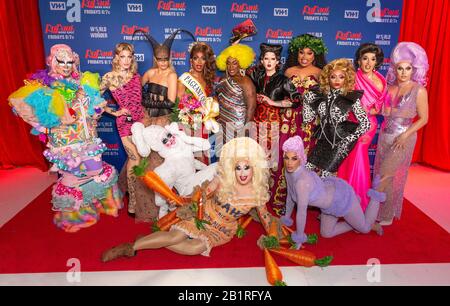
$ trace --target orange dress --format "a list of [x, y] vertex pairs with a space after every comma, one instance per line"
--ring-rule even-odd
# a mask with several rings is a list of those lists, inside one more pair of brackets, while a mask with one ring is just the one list
[[237, 220], [241, 217], [249, 213], [252, 208], [256, 208], [263, 226], [268, 230], [271, 219], [271, 215], [264, 204], [258, 206], [252, 198], [245, 198], [231, 201], [222, 204], [215, 197], [207, 200], [204, 206], [204, 220], [211, 224], [204, 224], [205, 230], [200, 230], [196, 227], [194, 219], [181, 221], [173, 225], [170, 230], [178, 230], [183, 232], [191, 238], [202, 240], [207, 245], [207, 250], [201, 254], [208, 257], [212, 248], [218, 246], [222, 245], [230, 241], [234, 236], [238, 228], [238, 224]]

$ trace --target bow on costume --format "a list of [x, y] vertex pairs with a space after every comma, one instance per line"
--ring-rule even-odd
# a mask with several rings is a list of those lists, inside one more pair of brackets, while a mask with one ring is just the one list
[[217, 101], [211, 97], [207, 97], [205, 103], [203, 107], [203, 114], [204, 116], [203, 121], [205, 128], [209, 131], [213, 131], [211, 132], [216, 133], [219, 131], [220, 127], [218, 123], [215, 118], [219, 115], [219, 105]]

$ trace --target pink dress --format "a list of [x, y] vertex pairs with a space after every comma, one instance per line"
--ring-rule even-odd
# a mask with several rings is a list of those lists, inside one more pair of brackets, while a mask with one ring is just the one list
[[137, 122], [142, 120], [144, 116], [144, 112], [143, 107], [141, 104], [142, 96], [142, 91], [140, 78], [138, 74], [135, 74], [128, 82], [121, 87], [115, 90], [111, 90], [112, 95], [119, 106], [119, 109], [125, 108], [129, 110], [131, 114], [131, 117], [127, 118], [129, 116], [121, 116], [117, 117], [116, 122], [119, 134], [121, 138], [131, 135], [131, 127], [134, 122]]
[[374, 70], [374, 74], [383, 82], [383, 90], [381, 91], [374, 85], [359, 68], [356, 76], [356, 89], [365, 91], [361, 100], [361, 104], [366, 111], [370, 122], [370, 130], [361, 136], [353, 149], [341, 165], [338, 170], [337, 176], [345, 180], [354, 188], [355, 192], [361, 199], [361, 206], [364, 212], [368, 204], [369, 200], [366, 194], [371, 185], [369, 157], [368, 150], [371, 143], [376, 133], [377, 127], [377, 120], [375, 115], [370, 115], [369, 110], [374, 106], [378, 111], [381, 109], [386, 98], [387, 92], [386, 79], [379, 73]]

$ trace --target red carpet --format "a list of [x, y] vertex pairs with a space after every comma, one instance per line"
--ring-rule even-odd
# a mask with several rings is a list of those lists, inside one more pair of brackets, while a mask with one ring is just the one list
[[[81, 271], [134, 270], [251, 267], [264, 266], [263, 256], [256, 244], [257, 239], [263, 231], [260, 224], [252, 222], [247, 235], [242, 239], [235, 239], [226, 245], [213, 249], [209, 258], [201, 256], [188, 257], [172, 253], [166, 249], [141, 251], [133, 259], [122, 259], [105, 264], [101, 263], [99, 259], [102, 251], [121, 242], [133, 241], [137, 234], [149, 233], [149, 226], [145, 224], [136, 224], [123, 209], [118, 218], [103, 216], [96, 225], [73, 234], [64, 233], [53, 225], [50, 207], [51, 190], [48, 189], [37, 198], [0, 230], [0, 273], [65, 272], [69, 269], [66, 265], [68, 258], [78, 258], [81, 262]], [[335, 258], [332, 265], [343, 265], [366, 264], [369, 258], [378, 258], [382, 264], [423, 263], [435, 263], [450, 262], [450, 235], [444, 230], [405, 199], [402, 220], [385, 229], [384, 236], [378, 236], [374, 233], [363, 235], [352, 232], [330, 239], [319, 238], [319, 245], [306, 247], [320, 257], [332, 254]], [[316, 210], [309, 213], [307, 233], [319, 232]], [[275, 255], [279, 265], [293, 265], [288, 261]]]

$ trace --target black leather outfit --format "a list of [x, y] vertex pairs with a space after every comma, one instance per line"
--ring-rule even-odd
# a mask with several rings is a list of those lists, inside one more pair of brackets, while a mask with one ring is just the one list
[[167, 96], [168, 94], [168, 88], [165, 86], [150, 82], [145, 84], [142, 91], [142, 104], [150, 117], [157, 117], [167, 115], [171, 113], [175, 102], [170, 101]]

